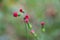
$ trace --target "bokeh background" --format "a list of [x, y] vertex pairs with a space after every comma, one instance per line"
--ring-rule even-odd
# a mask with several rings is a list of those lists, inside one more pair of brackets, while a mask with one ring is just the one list
[[[40, 38], [37, 40], [60, 40], [60, 0], [0, 0], [0, 40], [35, 40], [34, 37], [33, 35], [32, 37], [32, 35], [29, 30], [28, 28], [27, 31], [28, 31], [26, 34], [26, 29], [22, 16], [18, 17], [17, 18], [13, 17], [13, 12], [16, 11], [19, 13], [20, 13], [19, 10], [21, 8], [23, 8], [26, 13], [29, 14], [30, 18], [30, 23], [32, 24], [33, 28], [38, 36]], [[40, 22], [43, 21], [45, 22], [45, 30], [46, 28], [45, 32], [43, 32], [41, 31], [41, 27]], [[47, 11], [50, 9], [51, 9], [51, 13], [53, 11], [54, 12], [53, 16], [51, 16], [52, 14]], [[28, 37], [26, 35], [27, 33]]]

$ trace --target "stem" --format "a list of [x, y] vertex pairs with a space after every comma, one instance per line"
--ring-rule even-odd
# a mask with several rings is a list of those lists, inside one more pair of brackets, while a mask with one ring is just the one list
[[27, 40], [28, 40], [28, 32], [27, 25], [25, 23], [26, 34]]
[[36, 40], [39, 40], [37, 39], [39, 38], [35, 37]]

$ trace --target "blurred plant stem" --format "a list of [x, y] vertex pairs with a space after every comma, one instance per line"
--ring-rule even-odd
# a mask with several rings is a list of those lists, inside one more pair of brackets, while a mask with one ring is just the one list
[[28, 29], [26, 23], [25, 24], [26, 34], [27, 40], [29, 40], [28, 35]]

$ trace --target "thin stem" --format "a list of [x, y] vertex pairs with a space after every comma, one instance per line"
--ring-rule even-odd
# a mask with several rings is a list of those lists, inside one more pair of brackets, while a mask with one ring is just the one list
[[34, 38], [35, 40], [39, 40], [35, 37]]
[[25, 23], [26, 34], [27, 40], [28, 40], [28, 32], [27, 25]]

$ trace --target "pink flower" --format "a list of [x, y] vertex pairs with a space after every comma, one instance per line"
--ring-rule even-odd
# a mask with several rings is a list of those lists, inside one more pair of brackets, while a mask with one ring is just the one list
[[23, 20], [27, 23], [29, 22], [29, 19], [27, 19]]
[[31, 33], [35, 33], [35, 31], [33, 30], [31, 30]]

